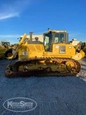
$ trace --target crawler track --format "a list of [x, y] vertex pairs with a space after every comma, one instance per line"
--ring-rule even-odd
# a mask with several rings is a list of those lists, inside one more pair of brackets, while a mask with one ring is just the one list
[[6, 67], [5, 75], [6, 77], [25, 76], [74, 76], [79, 73], [81, 67], [79, 62], [74, 60], [75, 59], [65, 59], [53, 57], [54, 58], [50, 57], [43, 57], [39, 58], [35, 59], [37, 58], [35, 58], [24, 61], [18, 61], [14, 64], [12, 65], [8, 65], [7, 69]]

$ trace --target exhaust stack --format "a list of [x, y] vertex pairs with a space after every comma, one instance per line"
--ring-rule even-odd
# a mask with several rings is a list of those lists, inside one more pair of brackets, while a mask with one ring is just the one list
[[33, 32], [30, 32], [30, 41], [32, 41], [32, 36]]

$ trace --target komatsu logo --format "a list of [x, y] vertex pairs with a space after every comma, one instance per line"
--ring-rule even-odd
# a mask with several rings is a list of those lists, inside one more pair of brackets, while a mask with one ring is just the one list
[[24, 112], [31, 111], [37, 107], [37, 105], [36, 101], [33, 100], [29, 98], [19, 97], [15, 97], [17, 98], [12, 98], [7, 100], [3, 103], [3, 107], [7, 110], [15, 112]]

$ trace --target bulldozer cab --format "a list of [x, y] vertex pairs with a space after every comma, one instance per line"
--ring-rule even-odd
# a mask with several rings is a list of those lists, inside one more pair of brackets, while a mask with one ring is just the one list
[[52, 51], [52, 44], [66, 43], [68, 43], [68, 33], [66, 31], [62, 31], [61, 29], [61, 31], [57, 31], [53, 30], [54, 31], [49, 31], [46, 33], [44, 33], [44, 45], [45, 51]]

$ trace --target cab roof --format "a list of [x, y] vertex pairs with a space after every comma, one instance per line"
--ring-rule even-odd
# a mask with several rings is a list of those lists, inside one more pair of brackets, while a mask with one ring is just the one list
[[64, 33], [65, 32], [66, 33], [68, 31], [64, 30], [50, 30], [46, 32], [43, 33], [55, 32], [53, 33], [60, 33], [60, 32]]

